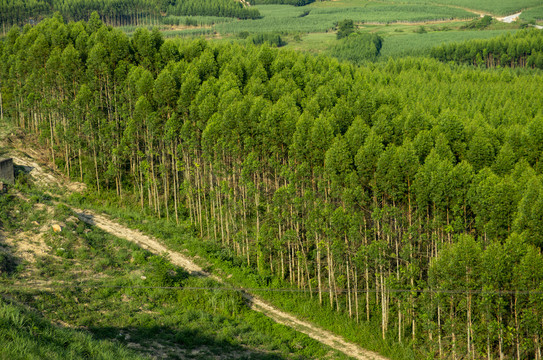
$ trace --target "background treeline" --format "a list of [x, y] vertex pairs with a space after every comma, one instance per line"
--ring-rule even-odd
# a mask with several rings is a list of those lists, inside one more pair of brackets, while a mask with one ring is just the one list
[[509, 33], [499, 37], [487, 40], [472, 40], [461, 43], [453, 43], [439, 46], [432, 49], [431, 56], [442, 61], [453, 61], [457, 63], [469, 64], [486, 67], [526, 67], [543, 69], [543, 32], [538, 29], [521, 30], [514, 34]]
[[287, 5], [300, 6], [304, 6], [312, 3], [316, 1], [314, 0], [251, 0], [248, 2], [254, 5], [265, 4], [276, 4]]
[[167, 13], [171, 15], [184, 16], [194, 15], [201, 16], [209, 16], [230, 17], [242, 19], [255, 19], [261, 17], [258, 9], [244, 6], [242, 3], [236, 0], [182, 0], [178, 0], [172, 2], [167, 8]]
[[96, 11], [107, 25], [117, 26], [132, 25], [136, 26], [161, 23], [163, 15], [194, 16], [208, 16], [231, 17], [243, 19], [249, 19], [260, 18], [258, 9], [245, 7], [239, 1], [233, 0], [110, 0], [103, 1], [89, 0], [33, 0], [29, 1], [13, 0], [0, 0], [0, 22], [4, 34], [13, 25], [23, 26], [28, 23], [32, 24], [36, 23], [44, 17], [51, 15], [55, 12], [59, 12], [68, 21], [88, 20], [91, 13]]
[[94, 14], [88, 23], [63, 23], [59, 17], [45, 20], [35, 27], [12, 28], [0, 46], [0, 92], [3, 118], [38, 136], [48, 145], [52, 161], [69, 176], [87, 182], [98, 193], [110, 188], [124, 201], [136, 201], [143, 210], [179, 222], [187, 219], [204, 240], [219, 245], [249, 266], [253, 266], [272, 287], [285, 284], [305, 290], [323, 304], [358, 321], [372, 321], [385, 337], [411, 343], [422, 356], [449, 358], [497, 358], [540, 359], [543, 328], [543, 230], [543, 115], [541, 105], [543, 76], [537, 71], [463, 69], [431, 59], [406, 59], [360, 68], [332, 59], [260, 47], [208, 43], [202, 40], [182, 42], [164, 41], [158, 31], [137, 30], [131, 39], [118, 30], [105, 27]]

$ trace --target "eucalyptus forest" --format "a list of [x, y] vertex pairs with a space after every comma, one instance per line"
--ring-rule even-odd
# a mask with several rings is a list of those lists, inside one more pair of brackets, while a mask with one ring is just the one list
[[[487, 359], [540, 359], [543, 339], [543, 85], [542, 65], [543, 38], [538, 30], [523, 30], [505, 37], [436, 47], [429, 58], [399, 58], [357, 66], [334, 58], [259, 45], [164, 38], [160, 31], [138, 28], [131, 37], [107, 24], [135, 22], [139, 13], [115, 14], [107, 20], [93, 12], [88, 21], [66, 22], [59, 13], [32, 26], [12, 27], [0, 43], [0, 100], [2, 120], [39, 138], [55, 167], [69, 178], [86, 183], [93, 192], [135, 204], [143, 213], [178, 224], [187, 222], [202, 241], [225, 249], [271, 284], [288, 284], [331, 310], [345, 315], [354, 323], [373, 323], [383, 339], [411, 345], [418, 358]], [[347, 41], [366, 38], [371, 56], [378, 56], [382, 38], [374, 35], [352, 34]]]

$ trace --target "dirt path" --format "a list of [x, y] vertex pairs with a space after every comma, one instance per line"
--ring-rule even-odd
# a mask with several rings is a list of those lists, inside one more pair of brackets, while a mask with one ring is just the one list
[[[386, 360], [388, 359], [374, 352], [366, 350], [355, 344], [351, 343], [328, 331], [320, 328], [308, 322], [299, 319], [274, 307], [256, 296], [246, 291], [242, 291], [243, 296], [252, 310], [260, 312], [277, 322], [303, 333], [314, 339], [355, 359], [364, 360]], [[82, 209], [72, 208], [80, 220], [97, 227], [113, 235], [136, 243], [140, 246], [156, 254], [162, 254], [167, 253], [172, 263], [185, 269], [194, 275], [209, 277], [220, 283], [224, 283], [222, 279], [205, 271], [188, 257], [181, 253], [169, 250], [156, 239], [140, 232], [126, 227], [114, 221], [103, 215], [97, 214], [92, 211]], [[35, 180], [39, 185], [64, 187], [69, 191], [80, 191], [84, 189], [84, 184], [75, 183], [68, 180], [50, 170], [39, 165], [31, 156], [21, 152], [10, 152], [9, 156], [13, 157], [15, 165], [22, 166]]]
[[521, 14], [521, 12], [514, 14], [505, 17], [495, 18], [499, 21], [506, 23], [511, 23], [517, 20]]
[[[308, 322], [299, 319], [272, 306], [256, 296], [244, 291], [242, 291], [243, 296], [247, 301], [251, 309], [260, 312], [269, 317], [278, 323], [291, 327], [322, 343], [342, 352], [351, 357], [362, 360], [386, 360], [386, 358], [378, 354], [364, 349], [353, 343], [348, 342], [342, 338], [326, 330], [319, 328]], [[209, 277], [223, 284], [222, 279], [206, 272], [189, 258], [181, 253], [169, 250], [156, 239], [131, 229], [111, 220], [105, 216], [97, 214], [91, 211], [74, 208], [72, 209], [80, 219], [88, 224], [95, 226], [113, 235], [136, 243], [142, 247], [156, 254], [168, 253], [171, 263], [182, 267], [189, 271], [192, 275]]]

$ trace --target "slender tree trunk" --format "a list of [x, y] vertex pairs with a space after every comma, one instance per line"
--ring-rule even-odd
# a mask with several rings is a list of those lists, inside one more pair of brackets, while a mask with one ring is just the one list
[[[0, 86], [0, 121], [2, 122], [4, 121], [3, 108], [2, 95], [1, 88], [1, 84]], [[5, 33], [5, 28], [4, 30], [4, 35]], [[6, 25], [4, 24], [3, 24], [4, 26]]]
[[95, 170], [97, 185], [97, 190], [99, 194], [100, 192], [100, 188], [99, 175], [97, 161], [97, 157], [95, 141], [93, 139], [93, 150], [94, 160]]
[[499, 333], [498, 334], [499, 338], [499, 342], [498, 347], [499, 345], [499, 356], [500, 360], [503, 360], [504, 358], [503, 347], [503, 337], [502, 324], [502, 320], [501, 310], [499, 311], [498, 320]]
[[315, 232], [315, 239], [317, 251], [317, 256], [316, 254], [317, 260], [317, 274], [318, 284], [319, 300], [319, 304], [322, 305], [322, 289], [321, 268], [321, 258], [319, 241], [317, 232]]
[[[49, 113], [50, 132], [50, 148], [52, 157], [53, 167], [54, 168], [56, 169], [56, 165], [54, 147], [54, 137], [53, 126], [52, 115], [50, 114]], [[24, 127], [24, 126], [25, 125], [21, 126]]]
[[332, 310], [334, 306], [334, 297], [332, 283], [332, 267], [330, 249], [329, 239], [327, 242], [327, 254], [328, 272], [328, 276], [329, 290], [330, 306]]
[[520, 360], [521, 356], [520, 355], [520, 345], [519, 332], [518, 313], [517, 302], [518, 298], [517, 294], [515, 294], [514, 303], [514, 307], [515, 327], [515, 334], [516, 356], [517, 360]]
[[78, 152], [78, 156], [80, 172], [80, 181], [83, 182], [83, 175], [82, 158], [81, 147], [79, 147]]
[[441, 332], [442, 334], [441, 323], [441, 307], [439, 303], [439, 297], [438, 300], [438, 339], [439, 357], [440, 359], [443, 358], [442, 343], [442, 337]]

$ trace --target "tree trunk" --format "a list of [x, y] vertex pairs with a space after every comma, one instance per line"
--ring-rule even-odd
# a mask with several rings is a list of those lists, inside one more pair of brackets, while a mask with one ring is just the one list
[[439, 297], [438, 300], [438, 339], [439, 357], [440, 359], [443, 358], [442, 343], [442, 339], [441, 332], [442, 334], [441, 325], [441, 307], [439, 303]]
[[322, 307], [322, 289], [321, 268], [321, 261], [320, 246], [317, 232], [315, 232], [315, 239], [317, 251], [317, 256], [316, 254], [317, 260], [317, 271], [318, 287], [319, 299], [319, 303]]
[[328, 240], [327, 243], [327, 253], [328, 273], [329, 290], [330, 306], [333, 311], [334, 302], [332, 282], [332, 267], [330, 251], [330, 245]]

